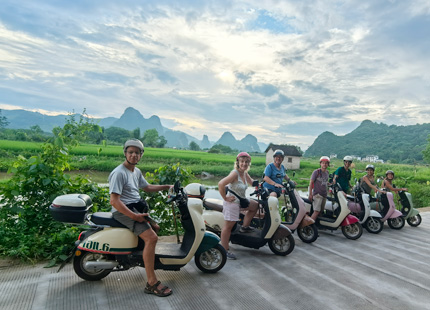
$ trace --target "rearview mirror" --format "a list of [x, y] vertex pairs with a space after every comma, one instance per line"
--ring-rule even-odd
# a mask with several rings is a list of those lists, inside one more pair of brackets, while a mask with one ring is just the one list
[[252, 184], [253, 187], [257, 187], [259, 185], [259, 181], [258, 180], [254, 180]]

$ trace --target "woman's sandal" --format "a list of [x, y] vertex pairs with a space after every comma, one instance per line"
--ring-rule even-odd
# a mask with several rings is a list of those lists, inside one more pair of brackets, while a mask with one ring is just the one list
[[168, 291], [170, 292], [165, 292], [170, 288], [166, 286], [162, 286], [159, 290], [158, 287], [161, 283], [159, 280], [158, 282], [151, 286], [148, 282], [144, 290], [145, 293], [150, 294], [155, 294], [155, 295], [160, 297], [164, 297], [168, 296], [172, 294], [172, 290]]

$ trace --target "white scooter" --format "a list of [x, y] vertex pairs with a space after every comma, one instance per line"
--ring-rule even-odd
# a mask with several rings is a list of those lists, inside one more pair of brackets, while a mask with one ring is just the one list
[[[259, 204], [263, 209], [265, 216], [260, 220], [255, 221], [261, 224], [252, 232], [241, 233], [239, 229], [240, 225], [235, 226], [231, 234], [230, 241], [234, 244], [238, 244], [247, 247], [257, 249], [267, 244], [273, 253], [277, 255], [285, 256], [292, 252], [295, 246], [295, 242], [290, 229], [281, 224], [281, 220], [278, 205], [278, 199], [269, 195], [268, 191], [257, 181], [254, 181], [255, 191], [250, 195], [257, 195], [257, 200]], [[218, 199], [204, 199], [203, 202], [206, 209], [203, 213], [203, 217], [208, 231], [212, 231], [219, 235], [224, 225], [224, 217], [222, 213], [222, 201]], [[186, 189], [187, 193], [193, 197], [200, 197], [203, 199], [205, 189], [194, 183], [187, 185]]]
[[[110, 212], [97, 212], [91, 215], [87, 214], [92, 205], [91, 197], [84, 194], [70, 194], [59, 196], [55, 199], [49, 209], [51, 214], [55, 220], [67, 223], [86, 223], [90, 229], [81, 233], [75, 247], [69, 259], [73, 258], [73, 264], [76, 274], [83, 279], [90, 281], [100, 280], [113, 271], [124, 271], [136, 266], [144, 267], [142, 255], [144, 242], [127, 228], [113, 218]], [[214, 273], [222, 269], [226, 262], [226, 250], [219, 244], [220, 239], [216, 234], [205, 231], [205, 224], [202, 216], [203, 210], [202, 201], [198, 199], [188, 198], [178, 180], [167, 202], [175, 204], [181, 215], [181, 222], [185, 233], [181, 244], [171, 243], [157, 243], [155, 258], [155, 269], [172, 270], [178, 270], [185, 265], [194, 257], [196, 265], [200, 270], [206, 273]]]
[[375, 210], [371, 210], [370, 203], [370, 195], [364, 192], [360, 186], [358, 181], [352, 191], [354, 195], [347, 195], [348, 203], [348, 207], [352, 214], [356, 216], [359, 220], [359, 222], [369, 233], [373, 233], [375, 234], [380, 233], [383, 229], [384, 225], [382, 221], [382, 217], [380, 213]]

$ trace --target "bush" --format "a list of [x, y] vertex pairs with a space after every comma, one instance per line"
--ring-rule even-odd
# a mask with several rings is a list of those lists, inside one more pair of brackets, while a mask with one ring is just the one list
[[75, 227], [70, 227], [53, 220], [49, 213], [49, 206], [55, 197], [59, 195], [77, 192], [84, 192], [91, 196], [94, 202], [95, 208], [103, 205], [106, 201], [107, 192], [85, 178], [81, 177], [72, 178], [63, 172], [69, 168], [68, 147], [78, 144], [77, 137], [89, 129], [86, 122], [77, 124], [72, 118], [64, 127], [54, 129], [54, 138], [49, 142], [44, 144], [40, 153], [27, 158], [20, 155], [7, 172], [13, 173], [12, 179], [0, 184], [0, 238], [0, 255], [18, 258], [30, 261], [49, 259], [57, 260], [63, 258], [62, 254], [70, 250], [78, 236], [79, 230]]

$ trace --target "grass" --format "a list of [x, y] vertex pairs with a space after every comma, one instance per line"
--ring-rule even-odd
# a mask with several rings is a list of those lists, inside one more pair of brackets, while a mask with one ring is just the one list
[[[181, 150], [164, 148], [160, 149], [147, 147], [139, 165], [143, 172], [151, 172], [163, 165], [181, 163], [182, 166], [191, 170], [193, 174], [198, 175], [207, 172], [219, 178], [226, 176], [233, 169], [236, 154], [216, 154], [199, 151]], [[379, 164], [375, 164], [375, 176], [385, 177], [385, 170], [393, 170], [396, 176], [395, 183], [398, 187], [408, 187], [419, 206], [430, 206], [430, 170], [428, 165]], [[104, 146], [84, 144], [71, 151], [71, 163], [73, 170], [110, 172], [124, 160], [122, 146]], [[41, 143], [14, 141], [0, 140], [0, 171], [7, 171], [18, 154], [27, 157], [38, 153], [41, 148]], [[313, 171], [319, 167], [318, 158], [301, 158], [300, 169], [293, 172], [287, 171], [288, 175], [298, 183], [298, 187], [307, 188], [309, 184], [309, 179]], [[265, 154], [252, 154], [252, 165], [249, 173], [255, 179], [261, 180], [266, 164]], [[365, 166], [369, 163], [361, 162], [353, 162], [353, 179], [358, 179], [365, 174]], [[344, 165], [341, 159], [333, 159], [328, 172], [333, 173], [337, 167]]]

